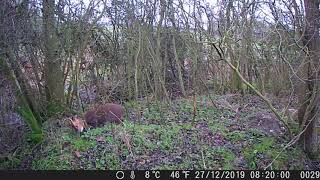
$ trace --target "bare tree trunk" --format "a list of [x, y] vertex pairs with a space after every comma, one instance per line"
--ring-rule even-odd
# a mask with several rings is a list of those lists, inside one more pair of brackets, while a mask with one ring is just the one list
[[174, 38], [175, 35], [173, 35], [172, 40], [174, 56], [175, 61], [177, 70], [178, 72], [178, 77], [180, 86], [180, 90], [181, 90], [183, 96], [186, 96], [186, 92], [184, 87], [184, 83], [182, 74], [181, 67], [177, 53], [175, 40], [175, 36]]
[[162, 61], [161, 58], [161, 36], [162, 24], [163, 22], [166, 9], [166, 0], [160, 0], [160, 19], [157, 26], [157, 34], [155, 58], [155, 62], [153, 65], [154, 71], [154, 75], [155, 91], [158, 98], [163, 96], [164, 94], [166, 97], [167, 98], [168, 97], [167, 92], [165, 85], [164, 79], [162, 78], [161, 71], [163, 67]]
[[[27, 84], [22, 76], [22, 74], [21, 70], [17, 65], [17, 61], [13, 59], [15, 58], [15, 57], [10, 49], [7, 49], [7, 56], [9, 61], [8, 61], [4, 58], [5, 63], [9, 70], [10, 77], [12, 78], [13, 84], [17, 90], [17, 92], [16, 97], [19, 99], [21, 106], [18, 110], [18, 111], [32, 130], [32, 133], [30, 137], [33, 141], [38, 142], [42, 140], [42, 133], [41, 124], [38, 112], [36, 110], [35, 112], [34, 103], [31, 99], [31, 95], [29, 89], [31, 88], [27, 88]], [[2, 59], [0, 56], [0, 64], [2, 64]]]
[[135, 99], [138, 100], [139, 91], [138, 86], [138, 77], [139, 67], [138, 62], [141, 49], [141, 43], [142, 39], [141, 34], [142, 34], [141, 29], [142, 27], [139, 25], [138, 24], [139, 34], [138, 47], [134, 62], [135, 67], [134, 72], [135, 88]]
[[58, 49], [58, 40], [55, 31], [55, 16], [54, 18], [55, 0], [43, 0], [43, 16], [44, 34], [45, 60], [44, 73], [45, 85], [45, 89], [47, 100], [48, 105], [52, 107], [60, 106], [63, 104], [64, 100], [63, 73], [61, 66], [61, 61], [58, 57], [57, 51]]
[[304, 102], [301, 106], [298, 112], [299, 123], [301, 128], [306, 128], [300, 139], [303, 146], [306, 152], [310, 155], [314, 155], [319, 154], [319, 143], [317, 130], [316, 125], [319, 124], [320, 118], [320, 109], [319, 105], [320, 97], [320, 84], [319, 77], [320, 79], [319, 60], [319, 44], [320, 46], [319, 37], [319, 24], [318, 20], [320, 16], [319, 9], [319, 1], [309, 0], [304, 1], [306, 16], [306, 30], [304, 42], [305, 46], [308, 47], [307, 56], [309, 61], [304, 65], [305, 74], [307, 74], [308, 80], [305, 90], [304, 98]]
[[[295, 71], [298, 71], [296, 72], [292, 72], [295, 73], [292, 78], [293, 83], [293, 87], [295, 94], [297, 94], [299, 99], [298, 100], [301, 105], [304, 101], [305, 87], [306, 87], [305, 82], [304, 82], [300, 79], [305, 79], [307, 78], [305, 73], [303, 73], [305, 68], [300, 68], [303, 70], [299, 70], [299, 66], [302, 64], [304, 64], [302, 55], [300, 58], [296, 58], [296, 61], [293, 62], [292, 66]], [[299, 47], [303, 47], [303, 38], [300, 38], [304, 36], [302, 26], [303, 26], [302, 22], [301, 13], [299, 9], [299, 7], [296, 1], [297, 0], [292, 0], [294, 12], [294, 16], [295, 34], [295, 38], [294, 38], [296, 42]]]

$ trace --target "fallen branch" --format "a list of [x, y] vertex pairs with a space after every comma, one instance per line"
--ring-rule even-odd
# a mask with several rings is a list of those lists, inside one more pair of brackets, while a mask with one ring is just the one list
[[271, 166], [281, 154], [284, 150], [293, 145], [299, 140], [301, 136], [306, 130], [311, 123], [315, 118], [315, 116], [314, 116], [305, 127], [299, 134], [292, 138], [292, 140], [280, 151], [277, 155], [264, 169], [265, 170]]
[[236, 67], [232, 65], [230, 61], [225, 60], [226, 63], [235, 71], [237, 75], [241, 80], [244, 83], [252, 90], [253, 90], [255, 94], [259, 96], [268, 106], [271, 110], [276, 116], [278, 119], [279, 120], [284, 124], [288, 131], [290, 137], [292, 137], [292, 134], [289, 126], [281, 115], [273, 106], [270, 101], [255, 88], [244, 78]]
[[245, 84], [257, 95], [264, 101], [275, 115], [279, 121], [281, 121], [284, 125], [288, 131], [288, 132], [291, 139], [292, 135], [290, 128], [284, 119], [281, 115], [273, 106], [270, 101], [255, 88], [245, 79], [239, 71], [238, 66], [236, 67], [229, 61], [224, 58], [224, 54], [222, 49], [218, 48], [214, 43], [210, 43], [215, 49], [219, 56], [221, 61], [222, 60], [225, 61], [232, 70], [234, 70], [234, 71], [244, 84]]

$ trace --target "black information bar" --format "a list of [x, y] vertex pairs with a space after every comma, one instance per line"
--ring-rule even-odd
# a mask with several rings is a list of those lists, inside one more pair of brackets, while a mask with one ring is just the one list
[[82, 170], [72, 171], [32, 171], [4, 170], [0, 170], [0, 179], [4, 180], [9, 179], [32, 178], [33, 180], [38, 178], [44, 180], [43, 178], [55, 178], [59, 180], [58, 178], [75, 178], [79, 177], [84, 178], [91, 178], [87, 180], [95, 180], [99, 179], [112, 180], [110, 179], [119, 180], [125, 179], [128, 180], [146, 180], [150, 179], [155, 180], [155, 179], [162, 180], [178, 180], [201, 179], [320, 179], [320, 170], [313, 171], [305, 170], [274, 170], [276, 171], [268, 170], [201, 170], [131, 170], [114, 170], [102, 171], [90, 170], [86, 171]]

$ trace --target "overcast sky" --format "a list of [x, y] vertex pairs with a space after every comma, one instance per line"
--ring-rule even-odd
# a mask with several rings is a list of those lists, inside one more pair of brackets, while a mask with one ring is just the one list
[[[270, 9], [266, 3], [262, 3], [262, 1], [256, 0], [258, 1], [255, 1], [259, 3], [258, 10], [257, 10], [255, 15], [259, 17], [259, 18], [270, 22], [270, 21], [274, 21]], [[219, 8], [219, 5], [225, 1], [226, 0], [204, 0], [205, 4], [204, 2], [203, 5], [208, 4], [212, 7], [211, 9], [216, 16]], [[278, 7], [283, 7], [283, 9], [285, 9], [287, 8], [283, 5], [285, 4], [279, 4], [283, 1], [278, 1], [278, 0], [274, 2], [276, 2]], [[190, 10], [189, 5], [187, 4], [185, 4], [184, 8], [186, 11]], [[90, 1], [91, 0], [82, 0], [87, 7]], [[104, 17], [100, 20], [104, 21], [108, 21], [109, 20], [105, 17]], [[78, 3], [82, 1], [78, 0], [70, 0], [73, 2], [77, 2]], [[178, 0], [174, 0], [175, 4], [178, 4], [177, 1]], [[96, 0], [93, 2], [100, 2], [100, 0]], [[297, 3], [300, 4], [300, 0], [297, 0]], [[203, 16], [204, 19], [202, 20], [206, 21], [205, 16]], [[184, 0], [183, 1], [187, 2], [190, 0]], [[111, 2], [111, 0], [106, 1], [109, 2]], [[292, 1], [287, 1], [290, 2]], [[144, 0], [146, 1], [148, 0]]]

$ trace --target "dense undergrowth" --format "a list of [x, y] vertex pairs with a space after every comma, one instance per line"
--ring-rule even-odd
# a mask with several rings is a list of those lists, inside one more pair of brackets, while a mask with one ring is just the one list
[[[43, 125], [45, 135], [44, 140], [41, 144], [33, 146], [25, 141], [12, 157], [1, 163], [1, 168], [14, 168], [44, 170], [52, 169], [56, 170], [67, 169], [189, 169], [264, 169], [281, 151], [289, 140], [284, 129], [269, 110], [255, 97], [239, 98], [228, 99], [231, 109], [221, 106], [217, 109], [211, 102], [207, 96], [197, 97], [197, 112], [195, 118], [193, 114], [194, 110], [192, 99], [180, 99], [167, 103], [158, 102], [146, 103], [129, 102], [125, 104], [127, 111], [126, 119], [122, 125], [107, 124], [99, 128], [92, 128], [80, 133], [71, 128], [67, 117], [61, 117], [49, 120]], [[285, 149], [268, 169], [305, 169], [305, 155], [298, 146]], [[295, 123], [290, 124], [293, 129], [297, 128]], [[239, 106], [236, 110], [231, 107]], [[217, 103], [220, 97], [216, 97]]]

